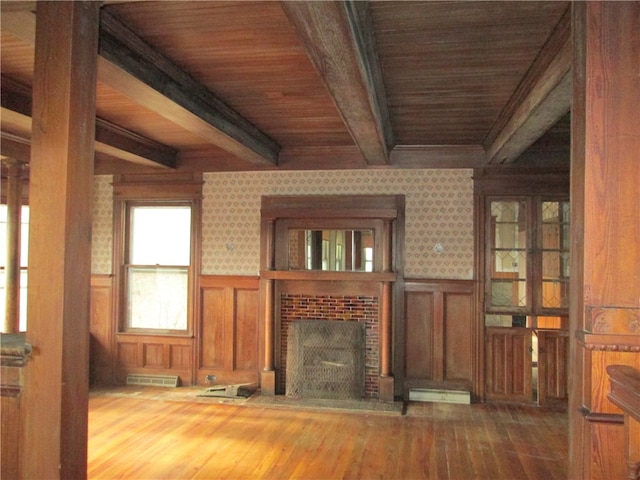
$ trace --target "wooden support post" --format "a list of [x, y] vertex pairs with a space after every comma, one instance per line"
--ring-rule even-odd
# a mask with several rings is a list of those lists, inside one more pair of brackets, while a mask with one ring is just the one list
[[380, 311], [380, 367], [379, 390], [379, 400], [390, 402], [394, 400], [394, 381], [391, 368], [392, 356], [392, 310], [391, 306], [392, 302], [392, 284], [389, 282], [384, 282], [382, 286], [382, 294]]
[[21, 447], [21, 474], [23, 478], [87, 478], [87, 441], [90, 286], [91, 251], [91, 220], [95, 125], [96, 72], [100, 2], [44, 2], [37, 2], [37, 14], [33, 96], [29, 258], [30, 273], [28, 295], [28, 342], [33, 345], [33, 356], [25, 368], [23, 440]]
[[[274, 310], [274, 281], [271, 279], [262, 279], [261, 285], [262, 325], [264, 333], [264, 365], [261, 374], [261, 392], [266, 395], [275, 395], [276, 387], [276, 380], [274, 360], [275, 337]], [[273, 270], [275, 259], [275, 224], [273, 219], [264, 219], [261, 226], [261, 237], [263, 238], [261, 256], [261, 270], [266, 271]]]
[[[385, 281], [382, 285], [382, 292], [380, 304], [380, 329], [379, 333], [380, 345], [380, 363], [379, 396], [380, 400], [390, 402], [394, 400], [394, 380], [392, 372], [392, 355], [393, 351], [392, 344], [393, 340], [392, 327], [393, 312], [392, 309], [393, 299], [392, 290], [392, 283]], [[393, 267], [392, 261], [393, 257], [392, 248], [392, 242], [388, 241], [382, 252], [382, 272], [388, 272], [392, 271]], [[392, 221], [386, 220], [383, 227], [383, 238], [388, 239], [392, 239]]]
[[640, 182], [640, 130], [638, 124], [640, 105], [640, 2], [572, 2], [573, 62], [573, 92], [571, 138], [571, 239], [569, 417], [569, 478], [624, 478], [626, 474], [624, 454], [624, 430], [620, 425], [598, 420], [617, 410], [606, 396], [606, 367], [614, 363], [640, 369], [639, 339], [637, 326], [640, 315], [640, 276], [638, 270], [640, 263], [640, 198], [637, 193]]
[[1, 333], [15, 333], [19, 332], [20, 310], [20, 256], [21, 234], [22, 188], [22, 162], [12, 159], [8, 159], [4, 161], [7, 166], [7, 250], [5, 272], [5, 315]]

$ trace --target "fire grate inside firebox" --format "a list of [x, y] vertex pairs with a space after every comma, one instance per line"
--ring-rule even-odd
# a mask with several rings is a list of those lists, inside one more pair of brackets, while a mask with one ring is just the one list
[[329, 399], [360, 399], [364, 397], [365, 383], [365, 326], [357, 322], [316, 320], [299, 320], [290, 325], [288, 334], [287, 357], [286, 396], [293, 397]]

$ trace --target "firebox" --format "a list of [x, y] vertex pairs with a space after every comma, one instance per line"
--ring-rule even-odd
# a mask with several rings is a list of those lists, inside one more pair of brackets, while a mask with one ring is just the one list
[[287, 353], [286, 395], [292, 397], [334, 399], [362, 399], [365, 393], [365, 326], [357, 322], [322, 320], [298, 320], [289, 325]]

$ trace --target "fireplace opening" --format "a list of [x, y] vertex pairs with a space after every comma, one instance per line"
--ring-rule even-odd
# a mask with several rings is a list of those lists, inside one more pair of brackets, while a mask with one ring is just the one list
[[330, 399], [362, 399], [365, 394], [365, 326], [357, 322], [328, 320], [297, 320], [289, 325], [287, 352], [286, 395], [292, 397]]

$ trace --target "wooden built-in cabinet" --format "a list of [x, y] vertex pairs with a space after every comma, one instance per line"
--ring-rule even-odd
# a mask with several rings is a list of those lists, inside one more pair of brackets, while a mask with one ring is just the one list
[[479, 372], [479, 385], [484, 400], [566, 405], [568, 397], [568, 380], [569, 234], [569, 176], [566, 170], [506, 169], [501, 170], [479, 169], [474, 172], [476, 204], [476, 270], [478, 274], [478, 364], [484, 363], [484, 369]]

